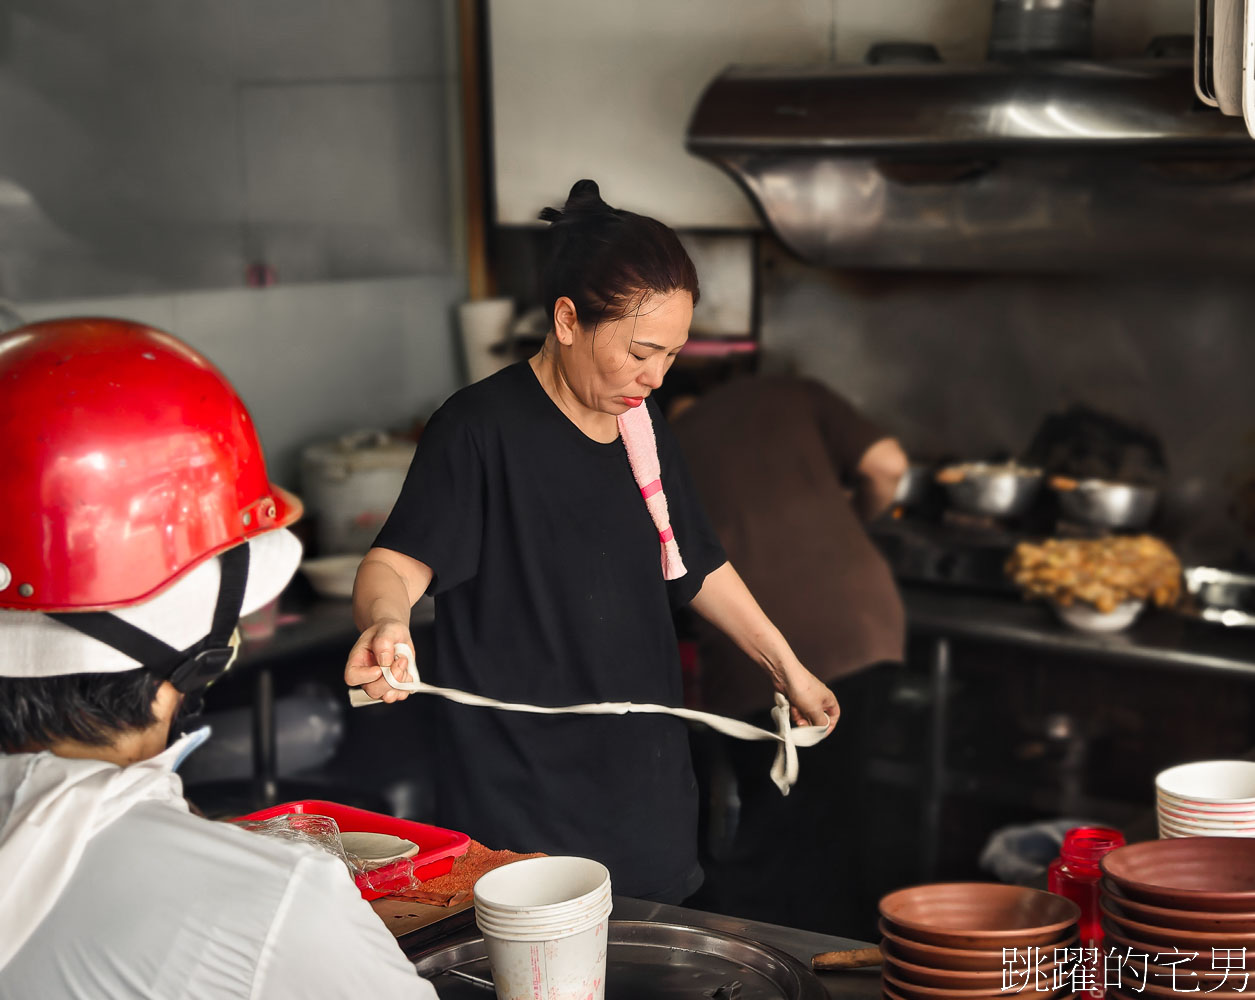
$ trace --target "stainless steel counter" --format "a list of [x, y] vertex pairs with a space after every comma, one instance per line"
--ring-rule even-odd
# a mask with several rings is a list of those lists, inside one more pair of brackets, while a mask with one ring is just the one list
[[[819, 952], [869, 946], [865, 942], [668, 905], [616, 896], [611, 919], [690, 925], [733, 935], [773, 947], [792, 956], [809, 968], [811, 956]], [[818, 973], [817, 977], [830, 998], [877, 998], [881, 995], [879, 967], [834, 973]], [[438, 945], [411, 944], [403, 937], [401, 944], [410, 959], [417, 961], [434, 947], [446, 948], [460, 940], [478, 938], [478, 932], [473, 926], [458, 934], [441, 940]], [[798, 879], [790, 885], [781, 887], [783, 892], [807, 892], [804, 874], [800, 872]]]
[[1025, 647], [1067, 656], [1078, 655], [1157, 668], [1241, 674], [1255, 679], [1255, 630], [1226, 627], [1149, 607], [1129, 630], [1113, 634], [1079, 632], [1061, 623], [1045, 605], [1008, 597], [992, 596], [910, 584], [900, 584], [909, 628], [916, 635], [999, 643]]

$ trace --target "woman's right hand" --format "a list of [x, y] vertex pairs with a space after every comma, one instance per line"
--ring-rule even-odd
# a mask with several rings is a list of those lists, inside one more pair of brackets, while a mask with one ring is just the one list
[[395, 649], [398, 644], [405, 644], [413, 651], [414, 645], [407, 623], [396, 620], [385, 620], [370, 626], [362, 633], [349, 654], [344, 675], [345, 683], [351, 687], [361, 687], [372, 698], [390, 703], [403, 700], [409, 696], [409, 692], [396, 690], [383, 677], [382, 669], [391, 669], [392, 676], [401, 682], [412, 680], [409, 671], [410, 664], [404, 655], [397, 657]]

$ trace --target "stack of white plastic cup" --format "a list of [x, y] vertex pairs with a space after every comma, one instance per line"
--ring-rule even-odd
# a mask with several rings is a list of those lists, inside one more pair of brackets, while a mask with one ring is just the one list
[[514, 862], [483, 875], [474, 886], [475, 916], [484, 938], [498, 1000], [604, 1000], [608, 921], [612, 906], [609, 870], [594, 860], [572, 857], [544, 857]]

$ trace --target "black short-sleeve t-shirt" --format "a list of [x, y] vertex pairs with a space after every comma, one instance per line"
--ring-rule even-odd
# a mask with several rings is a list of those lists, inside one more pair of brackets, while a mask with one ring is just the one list
[[[658, 534], [634, 480], [622, 442], [598, 443], [587, 437], [553, 403], [525, 361], [456, 393], [433, 415], [424, 432], [402, 492], [375, 545], [404, 553], [432, 567], [436, 610], [435, 663], [418, 665], [426, 680], [503, 700], [549, 706], [608, 701], [682, 704], [682, 687], [672, 609], [693, 599], [706, 576], [726, 558], [699, 504], [678, 446], [650, 401], [672, 524], [688, 573], [674, 582], [663, 581]], [[697, 877], [695, 788], [684, 722], [665, 716], [537, 716], [438, 702], [438, 819], [496, 848], [589, 856], [608, 864], [617, 892], [647, 897]]]

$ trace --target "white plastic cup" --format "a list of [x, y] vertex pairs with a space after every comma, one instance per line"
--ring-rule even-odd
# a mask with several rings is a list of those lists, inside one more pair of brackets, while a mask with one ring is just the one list
[[604, 1000], [609, 915], [612, 907], [610, 876], [605, 866], [588, 859], [568, 857], [544, 857], [515, 862], [485, 874], [473, 886], [476, 921], [483, 935], [498, 1000]]
[[[594, 913], [598, 913], [612, 902], [608, 893], [605, 899], [590, 900], [588, 905], [577, 910], [527, 915], [528, 926], [537, 933], [549, 930], [559, 930]], [[503, 914], [481, 908], [476, 911], [479, 925], [494, 930], [513, 931], [518, 929], [520, 917], [516, 914]]]
[[468, 382], [477, 382], [510, 363], [510, 358], [505, 354], [495, 354], [493, 349], [507, 341], [514, 307], [511, 298], [494, 298], [464, 302], [458, 306], [459, 322], [466, 365]]

